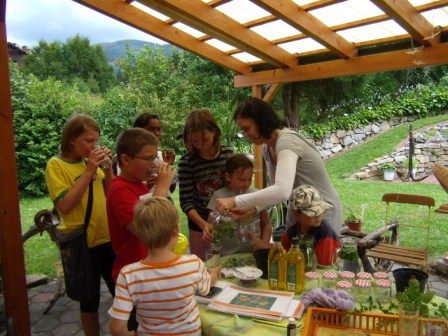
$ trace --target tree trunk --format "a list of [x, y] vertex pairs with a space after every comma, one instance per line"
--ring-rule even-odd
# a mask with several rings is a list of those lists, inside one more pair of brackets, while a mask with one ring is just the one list
[[299, 107], [299, 83], [293, 82], [295, 83], [288, 83], [283, 86], [282, 94], [284, 113], [286, 126], [290, 128], [300, 128]]

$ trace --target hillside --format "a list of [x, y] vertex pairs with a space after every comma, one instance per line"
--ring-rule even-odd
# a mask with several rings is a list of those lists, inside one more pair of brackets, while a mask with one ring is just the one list
[[168, 55], [171, 49], [176, 47], [169, 44], [164, 44], [162, 45], [150, 42], [138, 40], [122, 40], [113, 42], [106, 43], [102, 43], [98, 44], [103, 47], [106, 54], [110, 63], [112, 63], [118, 58], [126, 58], [126, 49], [129, 48], [134, 50], [138, 50], [143, 49], [147, 44], [151, 49], [158, 48], [162, 48], [165, 55]]

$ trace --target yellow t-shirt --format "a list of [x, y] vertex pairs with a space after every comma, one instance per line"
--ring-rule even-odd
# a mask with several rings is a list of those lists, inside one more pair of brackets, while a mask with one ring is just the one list
[[[67, 162], [60, 158], [54, 157], [48, 161], [45, 173], [46, 182], [50, 197], [55, 205], [70, 189], [74, 187], [75, 183], [86, 170], [86, 163], [82, 159], [76, 162]], [[106, 204], [106, 198], [103, 184], [104, 172], [99, 168], [93, 179], [93, 200], [92, 211], [87, 233], [88, 247], [94, 247], [106, 243], [110, 241], [107, 219]], [[68, 215], [61, 216], [62, 222], [57, 228], [63, 233], [66, 233], [84, 225], [88, 196], [88, 188], [80, 201]]]

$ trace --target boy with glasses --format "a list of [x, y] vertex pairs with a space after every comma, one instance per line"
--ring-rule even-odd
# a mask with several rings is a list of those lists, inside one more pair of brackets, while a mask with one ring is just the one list
[[164, 162], [158, 166], [157, 185], [151, 195], [145, 181], [152, 175], [159, 145], [158, 139], [154, 135], [142, 128], [132, 128], [124, 131], [117, 137], [116, 148], [118, 163], [121, 170], [120, 175], [114, 178], [108, 190], [106, 203], [111, 243], [116, 256], [112, 271], [112, 277], [116, 280], [120, 271], [123, 266], [136, 262], [146, 257], [147, 250], [137, 236], [135, 224], [133, 220], [135, 206], [141, 200], [153, 196], [159, 196], [166, 197], [173, 179], [176, 174], [171, 166]]

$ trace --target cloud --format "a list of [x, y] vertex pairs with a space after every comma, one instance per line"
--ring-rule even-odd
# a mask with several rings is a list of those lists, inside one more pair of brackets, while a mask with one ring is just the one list
[[137, 39], [161, 44], [165, 44], [166, 42], [108, 17], [73, 1], [69, 0], [7, 0], [6, 16], [7, 36], [8, 42], [16, 43], [21, 46], [33, 47], [42, 39], [48, 42], [57, 41], [65, 42], [67, 38], [73, 37], [77, 34], [83, 37], [87, 37], [92, 44], [130, 39]]

